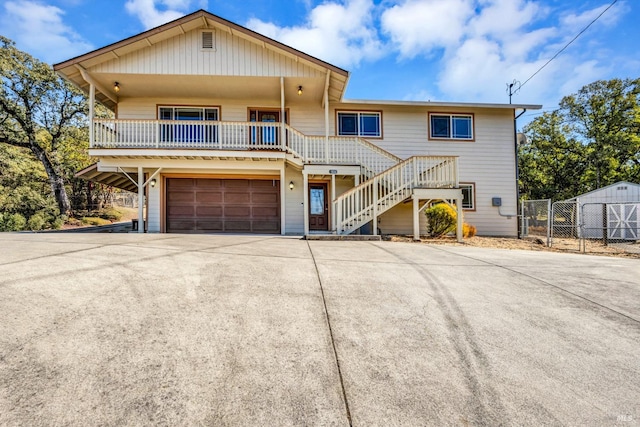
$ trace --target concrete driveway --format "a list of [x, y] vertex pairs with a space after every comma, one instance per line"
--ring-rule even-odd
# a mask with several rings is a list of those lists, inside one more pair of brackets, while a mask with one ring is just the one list
[[383, 242], [309, 241], [281, 237], [108, 234], [0, 234], [0, 425], [403, 425], [637, 425], [640, 421], [640, 264], [637, 260], [564, 254]]

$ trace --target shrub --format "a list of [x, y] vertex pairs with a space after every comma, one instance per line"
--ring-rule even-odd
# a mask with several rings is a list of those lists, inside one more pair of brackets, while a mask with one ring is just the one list
[[82, 223], [85, 224], [93, 226], [107, 225], [112, 223], [110, 221], [102, 218], [96, 217], [83, 217], [82, 219]]
[[[457, 223], [457, 212], [455, 208], [446, 203], [439, 203], [425, 210], [429, 229], [429, 237], [441, 237], [448, 233], [456, 231]], [[463, 237], [467, 238], [475, 236], [477, 231], [476, 227], [467, 223], [463, 223]]]
[[425, 210], [425, 213], [427, 220], [430, 237], [440, 237], [450, 232], [455, 231], [456, 227], [456, 217], [457, 219], [456, 211], [449, 205], [445, 203], [439, 203]]
[[119, 211], [113, 208], [110, 208], [106, 209], [100, 210], [97, 216], [104, 219], [114, 222], [115, 221], [119, 221], [122, 217], [122, 213]]
[[30, 217], [28, 221], [27, 220], [27, 225], [28, 229], [33, 230], [42, 230], [46, 226], [48, 222], [44, 212], [38, 211]]
[[21, 214], [17, 213], [0, 213], [0, 231], [20, 231], [25, 229], [27, 222], [25, 218]]
[[463, 237], [468, 238], [473, 237], [475, 236], [477, 231], [476, 227], [470, 224], [464, 222], [463, 227]]

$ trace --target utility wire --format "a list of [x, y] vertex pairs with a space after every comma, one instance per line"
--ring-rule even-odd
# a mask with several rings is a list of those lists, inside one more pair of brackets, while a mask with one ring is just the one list
[[606, 8], [594, 19], [560, 50], [550, 59], [534, 73], [523, 83], [520, 85], [520, 89], [523, 86], [535, 76], [551, 62], [556, 58], [566, 49], [587, 30], [591, 26], [601, 17], [614, 5], [616, 4], [618, 0], [615, 0]]

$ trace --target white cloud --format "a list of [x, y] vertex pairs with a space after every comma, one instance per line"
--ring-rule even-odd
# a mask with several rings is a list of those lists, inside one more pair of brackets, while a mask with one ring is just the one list
[[371, 0], [348, 0], [343, 4], [330, 2], [319, 5], [312, 9], [306, 23], [300, 26], [280, 27], [272, 23], [262, 21], [258, 19], [250, 19], [246, 25], [253, 30], [326, 61], [344, 67], [357, 66], [361, 61], [379, 59], [384, 53], [371, 18], [373, 4]]
[[34, 1], [21, 1], [9, 1], [4, 4], [4, 12], [0, 20], [4, 35], [15, 41], [18, 48], [27, 52], [33, 56], [50, 63], [57, 62], [77, 55], [93, 49], [92, 45], [83, 39], [63, 22], [64, 11], [54, 6], [44, 5]]
[[[127, 12], [135, 16], [139, 19], [146, 29], [153, 28], [182, 17], [189, 11], [192, 6], [192, 0], [128, 0], [125, 4], [125, 8]], [[202, 1], [198, 2], [202, 7]]]
[[474, 14], [474, 3], [470, 0], [408, 0], [401, 4], [393, 6], [382, 13], [381, 20], [382, 31], [390, 36], [391, 40], [404, 58], [412, 58], [420, 54], [429, 53], [431, 50], [455, 46], [464, 35], [465, 23]]
[[[570, 13], [562, 17], [560, 24], [564, 27], [573, 31], [578, 31], [580, 30], [589, 24], [601, 14], [608, 6], [607, 4], [579, 13]], [[621, 5], [617, 7], [613, 7], [599, 18], [599, 22], [608, 25], [613, 25], [619, 19], [619, 13], [623, 13], [626, 12], [626, 6]]]

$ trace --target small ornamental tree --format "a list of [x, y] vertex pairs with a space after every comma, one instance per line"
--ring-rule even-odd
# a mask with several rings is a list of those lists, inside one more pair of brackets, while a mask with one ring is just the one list
[[427, 219], [429, 235], [430, 237], [435, 238], [441, 237], [448, 233], [456, 230], [457, 218], [456, 212], [448, 203], [438, 203], [425, 210], [425, 214]]

